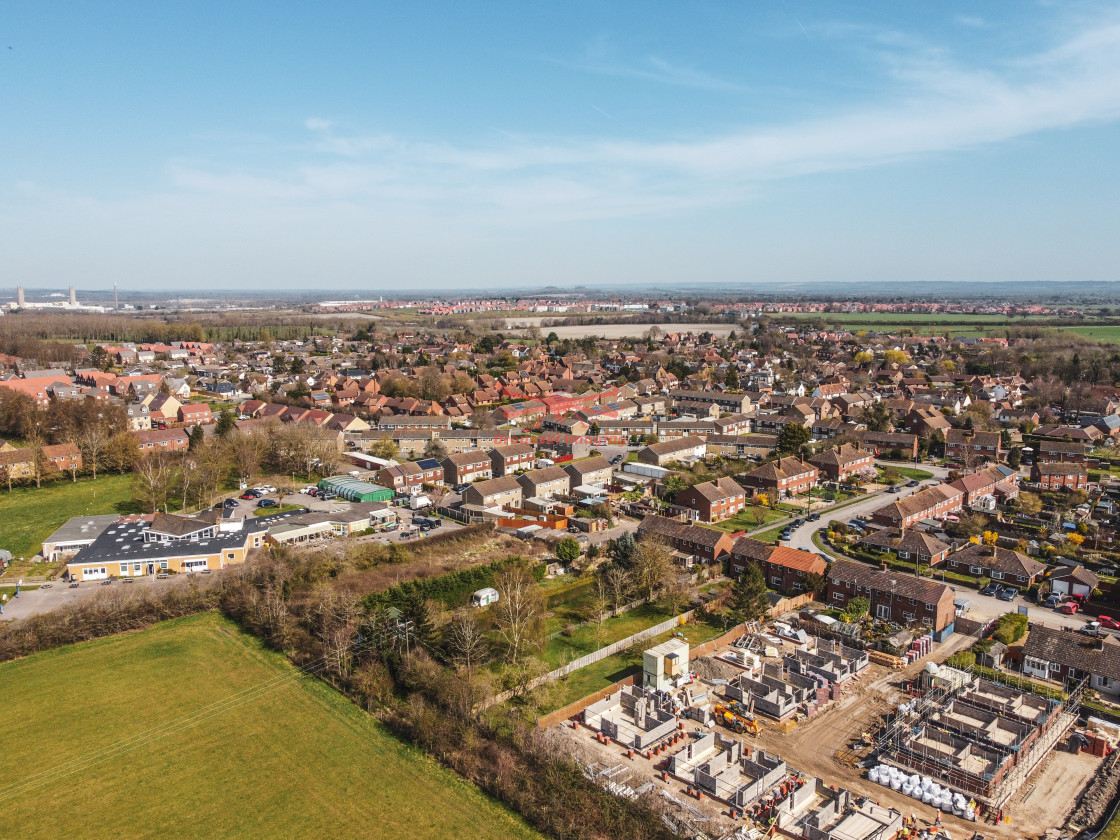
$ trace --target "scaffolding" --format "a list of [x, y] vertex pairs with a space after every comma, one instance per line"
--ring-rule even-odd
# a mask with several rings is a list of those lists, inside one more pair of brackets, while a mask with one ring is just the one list
[[[875, 735], [876, 751], [882, 759], [933, 778], [991, 808], [998, 809], [1007, 803], [1077, 720], [1082, 694], [1088, 679], [1082, 679], [1061, 699], [1044, 697], [1045, 703], [1035, 702], [1030, 710], [1038, 710], [1034, 716], [1005, 712], [997, 702], [983, 703], [976, 701], [985, 683], [992, 687], [987, 693], [993, 699], [1012, 692], [1036, 694], [1037, 685], [1019, 679], [997, 682], [979, 678], [971, 667], [959, 671], [966, 678], [932, 681], [930, 687], [899, 710]], [[946, 711], [957, 707], [981, 710], [985, 717], [1019, 734], [1014, 743], [1004, 743], [946, 718]], [[1028, 726], [1038, 733], [1038, 738], [1029, 738], [1023, 730]]]

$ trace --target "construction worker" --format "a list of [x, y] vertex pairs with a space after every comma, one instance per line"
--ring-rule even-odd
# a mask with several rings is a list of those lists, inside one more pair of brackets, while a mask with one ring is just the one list
[[932, 827], [941, 827], [941, 822], [942, 814], [940, 809], [937, 809], [936, 813], [936, 817]]

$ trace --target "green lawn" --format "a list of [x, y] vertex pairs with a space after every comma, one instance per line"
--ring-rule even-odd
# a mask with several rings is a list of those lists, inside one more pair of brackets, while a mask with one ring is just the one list
[[[614, 642], [625, 638], [668, 619], [672, 616], [655, 604], [644, 604], [605, 622], [597, 639], [597, 625], [593, 623], [577, 628], [571, 636], [560, 635], [550, 640], [542, 652], [542, 657], [553, 669]], [[547, 629], [550, 634], [560, 631], [570, 620], [565, 609], [556, 611], [548, 620]]]
[[267, 650], [215, 613], [160, 624], [151, 630], [71, 646], [0, 665], [5, 711], [0, 720], [4, 772], [0, 792], [4, 823], [23, 840], [50, 839], [247, 837], [260, 839], [300, 837], [335, 838], [531, 838], [540, 836], [476, 789], [386, 732], [374, 718], [322, 683], [303, 677], [279, 654]]
[[141, 511], [131, 500], [131, 475], [101, 475], [97, 480], [86, 478], [76, 482], [60, 481], [39, 488], [27, 487], [13, 489], [11, 493], [0, 492], [0, 547], [9, 550], [15, 558], [29, 558], [39, 552], [43, 540], [73, 516], [121, 513], [137, 513]]
[[[548, 708], [540, 710], [545, 713], [562, 707], [641, 670], [641, 650], [633, 654], [625, 650], [576, 671], [557, 682], [557, 689], [550, 697]], [[691, 646], [695, 646], [721, 635], [724, 630], [705, 623], [693, 623], [665, 633], [640, 645], [640, 649], [648, 649], [672, 637], [674, 632], [682, 633]]]
[[1097, 326], [1081, 326], [1063, 327], [1062, 329], [1066, 331], [1075, 333], [1083, 337], [1102, 343], [1106, 343], [1115, 344], [1120, 343], [1120, 325], [1101, 325]]
[[[742, 511], [731, 518], [721, 522], [713, 523], [710, 527], [729, 533], [744, 531], [751, 532], [761, 526], [756, 524], [749, 508]], [[789, 512], [784, 510], [766, 509], [766, 517], [761, 527], [790, 517]]]
[[888, 469], [894, 471], [907, 480], [917, 480], [922, 481], [933, 477], [933, 473], [921, 469], [897, 465], [892, 463], [887, 466], [878, 466], [881, 473]]
[[258, 517], [263, 516], [303, 510], [303, 506], [294, 504], [285, 504], [277, 507], [263, 507], [254, 509], [254, 515]]

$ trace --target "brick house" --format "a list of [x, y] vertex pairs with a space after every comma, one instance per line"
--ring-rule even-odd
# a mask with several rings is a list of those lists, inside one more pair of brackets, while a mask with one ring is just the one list
[[772, 493], [776, 499], [809, 491], [816, 483], [820, 471], [813, 465], [798, 458], [786, 457], [777, 461], [765, 464], [746, 474], [743, 478], [743, 486], [758, 492]]
[[1084, 463], [1086, 459], [1086, 444], [1081, 442], [1064, 441], [1060, 440], [1040, 439], [1036, 445], [1036, 462], [1041, 464], [1054, 463]]
[[729, 568], [733, 577], [741, 574], [749, 563], [755, 563], [763, 573], [769, 588], [788, 593], [805, 591], [804, 577], [809, 574], [825, 575], [828, 569], [826, 561], [816, 554], [783, 546], [775, 546], [747, 537], [739, 537], [733, 544], [729, 561]]
[[995, 546], [980, 545], [971, 543], [948, 557], [946, 567], [949, 571], [981, 577], [986, 577], [999, 582], [1024, 588], [1035, 582], [1046, 569], [1045, 565], [1020, 552]]
[[916, 625], [933, 632], [937, 641], [941, 641], [952, 633], [955, 619], [954, 592], [949, 586], [907, 574], [880, 571], [862, 563], [838, 559], [829, 571], [826, 592], [827, 602], [843, 610], [852, 599], [862, 597], [870, 600], [870, 616], [906, 626]]
[[917, 492], [909, 496], [889, 503], [871, 513], [871, 520], [882, 525], [898, 528], [907, 528], [925, 519], [937, 519], [962, 510], [964, 497], [963, 492], [949, 485], [941, 484]]
[[970, 433], [960, 429], [950, 429], [945, 432], [945, 454], [947, 458], [964, 463], [971, 461], [999, 461], [1003, 454], [1000, 432], [993, 432], [978, 431]]
[[674, 498], [674, 508], [682, 511], [686, 511], [690, 519], [706, 522], [718, 522], [729, 518], [740, 512], [745, 507], [746, 491], [730, 478], [724, 477], [717, 480], [702, 483], [678, 492]]
[[448, 456], [442, 460], [441, 464], [443, 468], [445, 481], [450, 484], [461, 484], [470, 483], [479, 479], [488, 479], [492, 477], [492, 468], [490, 459], [484, 451], [475, 449], [456, 453]]
[[639, 537], [649, 535], [663, 540], [676, 551], [685, 555], [697, 557], [708, 563], [719, 561], [731, 553], [733, 542], [729, 534], [716, 530], [657, 516], [647, 516], [639, 525], [637, 532]]
[[213, 422], [213, 419], [210, 406], [204, 403], [197, 404], [193, 404], [180, 405], [177, 414], [177, 418], [178, 422], [184, 425], [207, 425]]
[[706, 444], [703, 438], [693, 436], [686, 436], [678, 439], [647, 445], [637, 452], [637, 458], [638, 462], [661, 466], [674, 461], [681, 461], [689, 459], [702, 458], [706, 453]]
[[158, 451], [182, 451], [189, 448], [189, 437], [186, 431], [182, 429], [168, 429], [166, 430], [147, 430], [134, 433], [139, 451], [143, 453]]
[[47, 470], [56, 469], [62, 471], [80, 470], [83, 464], [81, 452], [75, 443], [71, 443], [43, 446], [41, 451]]
[[843, 481], [856, 474], [863, 468], [873, 465], [873, 456], [871, 452], [849, 444], [842, 444], [841, 446], [821, 452], [809, 459], [809, 462], [818, 468], [821, 474], [835, 481]]
[[1088, 687], [1115, 698], [1120, 695], [1120, 642], [1111, 635], [1092, 637], [1069, 630], [1057, 630], [1031, 623], [1023, 648], [1023, 671], [1026, 675], [1063, 682], [1089, 677]]
[[1088, 485], [1088, 473], [1086, 465], [1082, 463], [1047, 463], [1043, 464], [1035, 463], [1031, 468], [1030, 478], [1032, 483], [1036, 484], [1041, 490], [1074, 489], [1085, 489]]
[[914, 434], [899, 432], [887, 432], [859, 431], [854, 434], [864, 448], [869, 449], [877, 456], [885, 452], [892, 452], [897, 450], [905, 457], [910, 459], [917, 458], [919, 451], [919, 436]]
[[995, 504], [1005, 502], [1018, 496], [1019, 492], [1019, 477], [1016, 471], [1004, 465], [993, 465], [983, 470], [963, 476], [955, 481], [951, 482], [950, 486], [964, 493], [964, 506], [979, 507], [994, 511]]
[[901, 560], [913, 561], [930, 566], [934, 566], [944, 561], [950, 551], [950, 546], [930, 534], [915, 530], [884, 529], [870, 533], [858, 542], [870, 549], [884, 553], [893, 553]]

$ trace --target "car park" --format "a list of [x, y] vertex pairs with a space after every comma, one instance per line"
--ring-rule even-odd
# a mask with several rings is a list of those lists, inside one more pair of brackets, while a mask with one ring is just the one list
[[991, 582], [980, 589], [980, 594], [988, 596], [998, 596], [1002, 589], [1002, 587], [999, 583]]
[[1000, 601], [1012, 602], [1019, 593], [1019, 591], [1016, 587], [1008, 586], [1003, 588], [1001, 592], [996, 596]]

